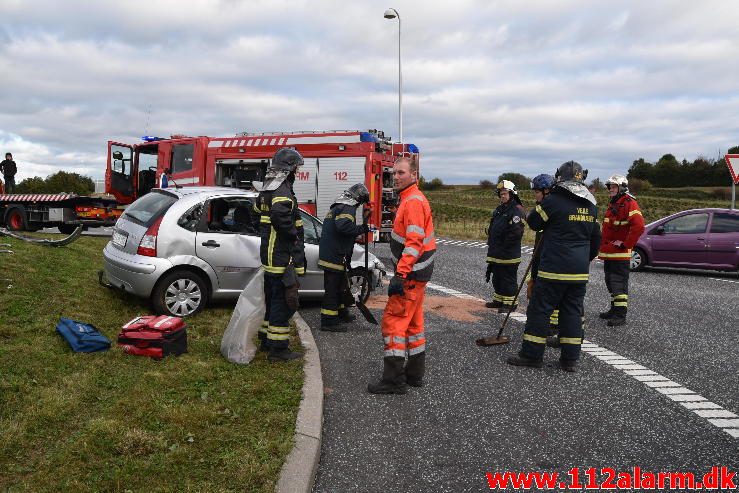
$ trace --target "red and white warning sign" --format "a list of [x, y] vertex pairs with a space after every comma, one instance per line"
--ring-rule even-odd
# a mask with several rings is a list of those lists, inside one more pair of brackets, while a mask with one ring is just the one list
[[733, 184], [739, 184], [739, 154], [725, 154], [725, 160], [730, 172]]

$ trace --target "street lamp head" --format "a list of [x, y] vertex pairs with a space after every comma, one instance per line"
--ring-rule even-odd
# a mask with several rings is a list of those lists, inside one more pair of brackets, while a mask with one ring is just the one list
[[397, 11], [391, 7], [384, 12], [384, 18], [389, 19], [393, 19], [397, 17]]

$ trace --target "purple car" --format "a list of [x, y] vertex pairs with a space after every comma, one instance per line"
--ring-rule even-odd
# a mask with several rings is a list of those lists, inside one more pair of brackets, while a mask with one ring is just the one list
[[648, 224], [632, 252], [631, 269], [636, 272], [646, 266], [676, 267], [728, 271], [739, 271], [739, 210], [709, 208], [711, 209], [697, 209], [680, 212]]

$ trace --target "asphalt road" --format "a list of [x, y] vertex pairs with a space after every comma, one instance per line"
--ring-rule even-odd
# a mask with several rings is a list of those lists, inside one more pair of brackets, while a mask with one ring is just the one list
[[[587, 350], [583, 355], [579, 374], [567, 374], [555, 367], [559, 351], [547, 348], [544, 370], [511, 367], [503, 361], [518, 350], [523, 330], [524, 298], [516, 320], [510, 321], [511, 344], [483, 349], [474, 345], [475, 338], [496, 333], [504, 317], [483, 308], [479, 321], [462, 321], [434, 309], [435, 303], [426, 303], [427, 385], [404, 396], [377, 396], [366, 393], [366, 383], [379, 377], [382, 365], [382, 339], [379, 328], [360, 321], [346, 333], [319, 332], [319, 305], [303, 306], [300, 312], [314, 331], [321, 355], [326, 390], [323, 446], [315, 492], [379, 491], [489, 491], [486, 472], [566, 472], [577, 466], [582, 478], [589, 467], [631, 471], [636, 465], [644, 471], [681, 471], [703, 476], [713, 466], [725, 466], [739, 472], [739, 331], [739, 275], [669, 270], [637, 272], [631, 276], [628, 326], [608, 329], [597, 314], [608, 307], [609, 297], [604, 285], [602, 265], [594, 262], [585, 305]], [[469, 297], [490, 299], [490, 286], [483, 283], [485, 249], [468, 242], [457, 244], [441, 240], [429, 296], [453, 297], [452, 303], [470, 303]], [[390, 266], [386, 246], [378, 246], [374, 252]], [[597, 482], [608, 476], [597, 473]], [[525, 255], [520, 276], [529, 257]]]

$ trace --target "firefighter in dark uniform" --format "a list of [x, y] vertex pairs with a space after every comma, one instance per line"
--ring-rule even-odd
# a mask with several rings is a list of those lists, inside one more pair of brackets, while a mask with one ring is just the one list
[[508, 358], [507, 363], [515, 366], [542, 367], [550, 318], [554, 309], [559, 308], [559, 326], [561, 349], [560, 366], [564, 371], [576, 372], [583, 336], [582, 318], [584, 314], [583, 303], [589, 276], [589, 263], [597, 254], [600, 241], [600, 229], [596, 221], [597, 213], [596, 201], [583, 182], [587, 174], [578, 163], [571, 161], [560, 166], [555, 175], [556, 183], [550, 194], [530, 212], [527, 221], [533, 230], [543, 230], [541, 253], [533, 295], [527, 310], [527, 317], [521, 349], [517, 355]]
[[262, 266], [264, 270], [264, 288], [266, 308], [265, 318], [259, 333], [261, 349], [269, 351], [268, 360], [275, 362], [289, 361], [300, 357], [300, 353], [290, 351], [289, 346], [290, 329], [289, 322], [295, 310], [289, 306], [283, 277], [289, 264], [293, 264], [298, 275], [305, 275], [305, 259], [303, 239], [303, 224], [298, 208], [298, 203], [293, 191], [296, 169], [303, 164], [303, 158], [295, 149], [283, 148], [276, 152], [268, 168], [265, 181], [254, 207], [260, 215], [260, 233], [261, 239], [260, 254]]
[[318, 267], [324, 271], [324, 295], [321, 310], [321, 330], [337, 332], [344, 332], [348, 329], [344, 324], [356, 319], [350, 314], [347, 301], [350, 297], [347, 271], [352, 255], [356, 236], [365, 235], [369, 231], [367, 223], [370, 211], [370, 207], [365, 207], [363, 215], [364, 220], [362, 225], [356, 225], [356, 213], [358, 206], [369, 202], [369, 192], [364, 184], [357, 183], [338, 196], [324, 219], [319, 246], [319, 256]]
[[603, 261], [606, 286], [611, 296], [611, 305], [609, 310], [600, 314], [600, 318], [607, 319], [607, 326], [620, 326], [625, 324], [628, 304], [628, 283], [632, 250], [645, 228], [643, 216], [635, 197], [629, 193], [627, 177], [621, 175], [613, 175], [604, 183], [609, 192], [610, 198], [603, 224], [603, 232], [599, 254], [599, 258]]
[[517, 288], [517, 273], [521, 258], [521, 241], [524, 229], [524, 211], [517, 193], [514, 183], [508, 180], [503, 180], [497, 186], [497, 193], [500, 198], [500, 205], [493, 211], [488, 230], [488, 249], [486, 261], [488, 264], [485, 277], [486, 282], [490, 282], [492, 276], [493, 291], [492, 302], [485, 303], [487, 308], [497, 308], [500, 314], [516, 308], [513, 304], [516, 296]]
[[[548, 174], [540, 174], [531, 181], [531, 188], [534, 192], [536, 205], [540, 205], [544, 198], [548, 195], [555, 184], [555, 178]], [[533, 295], [533, 289], [537, 275], [539, 262], [541, 255], [541, 247], [539, 247], [532, 258], [531, 271], [529, 279], [527, 281], [527, 296], [530, 300]], [[558, 324], [559, 310], [555, 309], [550, 318], [550, 335], [555, 336], [558, 331]], [[536, 231], [535, 240], [535, 245], [540, 245], [542, 235], [542, 231]]]

